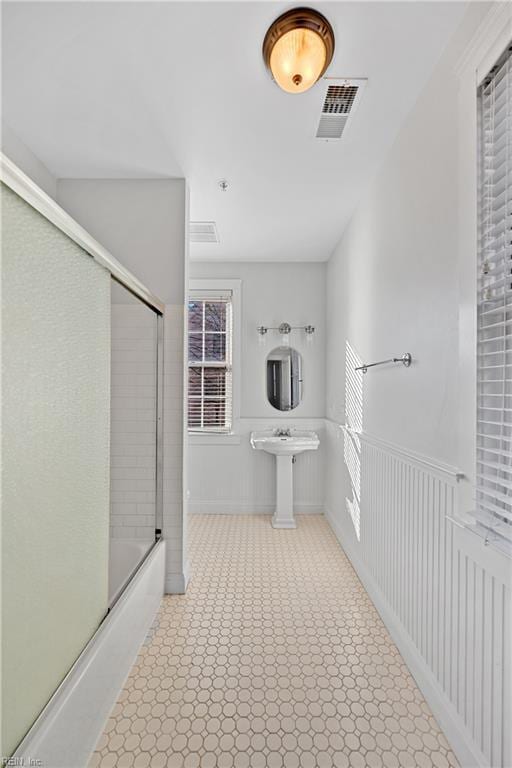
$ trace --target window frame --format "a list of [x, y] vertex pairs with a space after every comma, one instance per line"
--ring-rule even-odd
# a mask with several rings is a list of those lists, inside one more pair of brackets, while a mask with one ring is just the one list
[[[188, 304], [188, 364], [189, 382], [188, 405], [188, 432], [229, 434], [232, 429], [232, 309], [232, 291], [225, 290], [220, 294], [210, 291], [191, 291]], [[207, 394], [207, 371], [222, 372], [223, 392]], [[207, 308], [213, 306], [223, 307], [223, 321], [218, 329], [207, 327]], [[215, 414], [214, 423], [209, 423], [207, 403], [211, 405], [223, 404], [222, 413]], [[191, 307], [200, 308], [200, 327], [190, 327]], [[221, 353], [221, 358], [211, 357], [207, 348], [213, 344], [212, 349], [220, 345], [216, 352]], [[191, 372], [195, 372], [198, 378], [194, 377], [199, 387], [191, 391]], [[192, 410], [199, 418], [200, 424], [190, 424], [190, 414]], [[192, 337], [197, 342], [192, 345]], [[191, 346], [195, 353], [191, 356]]]
[[188, 287], [186, 311], [187, 341], [187, 356], [186, 363], [188, 383], [188, 301], [194, 299], [194, 292], [215, 292], [230, 291], [232, 308], [231, 315], [231, 327], [232, 331], [231, 346], [232, 403], [231, 431], [205, 431], [195, 428], [188, 428], [188, 384], [186, 402], [188, 442], [193, 445], [240, 444], [239, 430], [240, 412], [241, 337], [241, 280], [232, 278], [227, 279], [215, 278], [190, 278]]
[[[510, 43], [512, 32], [512, 10], [506, 3], [492, 8], [482, 19], [476, 33], [454, 68], [459, 83], [458, 98], [458, 228], [459, 336], [458, 373], [459, 390], [458, 409], [458, 464], [462, 478], [457, 487], [457, 522], [468, 530], [476, 532], [475, 520], [471, 513], [475, 506], [475, 493], [477, 457], [477, 301], [479, 210], [479, 168], [478, 97], [480, 85]], [[491, 540], [487, 542], [479, 533], [478, 540], [484, 548], [488, 544], [498, 556], [504, 555], [507, 563], [510, 558]]]
[[[479, 237], [477, 279], [478, 283], [477, 302], [477, 401], [477, 464], [475, 487], [475, 516], [487, 541], [495, 539], [497, 545], [512, 551], [512, 532], [509, 494], [511, 486], [509, 462], [502, 463], [504, 455], [509, 449], [511, 426], [506, 411], [510, 394], [509, 346], [512, 339], [508, 317], [512, 309], [510, 290], [510, 256], [497, 262], [493, 248], [482, 244], [490, 235], [496, 238], [494, 216], [490, 217], [489, 212], [493, 213], [497, 194], [493, 186], [491, 193], [486, 185], [489, 151], [484, 139], [490, 118], [487, 110], [492, 109], [492, 97], [485, 93], [488, 81], [492, 82], [496, 69], [505, 71], [502, 81], [505, 94], [508, 93], [512, 60], [512, 40], [478, 89], [479, 127], [478, 145], [479, 151]], [[499, 246], [507, 252], [510, 235], [509, 208], [510, 170], [508, 149], [504, 165], [505, 173], [504, 202], [504, 228]], [[496, 149], [494, 127], [491, 123], [493, 133], [492, 154], [493, 168]], [[502, 470], [492, 465], [488, 462], [495, 462]], [[498, 396], [499, 400], [488, 401]], [[506, 101], [510, 104], [508, 95]]]

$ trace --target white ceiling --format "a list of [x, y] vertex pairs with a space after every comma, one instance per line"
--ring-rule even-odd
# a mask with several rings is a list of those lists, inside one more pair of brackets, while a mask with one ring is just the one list
[[[326, 84], [322, 83], [298, 97], [281, 92], [269, 78], [261, 58], [261, 44], [268, 25], [290, 4], [273, 2], [53, 3], [3, 3], [3, 109], [6, 122], [57, 177], [152, 177], [185, 176], [190, 183], [192, 220], [216, 220], [221, 244], [195, 244], [190, 248], [193, 258], [236, 260], [324, 260], [329, 258], [364, 188], [379, 165], [465, 11], [464, 2], [339, 2], [311, 3], [329, 18], [336, 35], [336, 52], [328, 76], [369, 78], [351, 126], [340, 142], [323, 142], [314, 138]], [[229, 190], [224, 194], [217, 186], [220, 178], [229, 180]]]

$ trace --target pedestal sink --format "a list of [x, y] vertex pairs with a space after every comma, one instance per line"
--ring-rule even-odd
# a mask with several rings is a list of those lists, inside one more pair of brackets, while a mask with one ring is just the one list
[[295, 528], [296, 524], [293, 512], [293, 465], [295, 456], [305, 451], [318, 449], [319, 439], [315, 432], [304, 430], [287, 430], [278, 429], [252, 432], [250, 440], [252, 447], [256, 450], [263, 450], [276, 456], [276, 507], [272, 522], [273, 528]]

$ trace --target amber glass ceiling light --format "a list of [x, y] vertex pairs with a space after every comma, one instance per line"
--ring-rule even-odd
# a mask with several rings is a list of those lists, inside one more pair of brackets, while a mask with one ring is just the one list
[[275, 20], [267, 32], [263, 44], [263, 56], [266, 64], [277, 84], [288, 93], [301, 93], [309, 89], [325, 72], [332, 59], [334, 48], [334, 34], [331, 26], [324, 16], [314, 10], [306, 8], [298, 8], [285, 13]]

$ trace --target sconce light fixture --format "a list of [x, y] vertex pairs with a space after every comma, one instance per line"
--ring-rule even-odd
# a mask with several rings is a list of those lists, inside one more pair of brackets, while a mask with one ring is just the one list
[[260, 326], [257, 329], [258, 333], [263, 337], [267, 334], [268, 331], [273, 330], [277, 331], [283, 336], [288, 336], [292, 331], [296, 330], [300, 330], [305, 332], [309, 339], [315, 331], [315, 327], [311, 325], [301, 326], [292, 326], [288, 323], [285, 322], [276, 327], [272, 327]]

